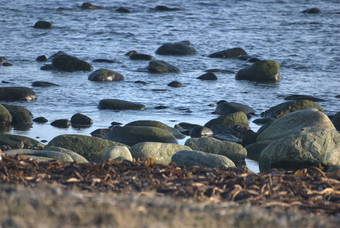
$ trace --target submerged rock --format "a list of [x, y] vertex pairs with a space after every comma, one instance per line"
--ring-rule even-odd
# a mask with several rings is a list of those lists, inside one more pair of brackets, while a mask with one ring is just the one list
[[80, 113], [75, 113], [71, 118], [71, 123], [72, 127], [76, 127], [80, 128], [89, 127], [93, 124], [93, 120], [89, 117], [85, 115]]
[[313, 96], [307, 95], [291, 95], [286, 97], [285, 96], [285, 100], [307, 100], [319, 102], [323, 102], [326, 100], [318, 98]]
[[34, 122], [41, 123], [45, 123], [49, 121], [44, 117], [36, 117], [38, 118], [34, 118], [33, 121]]
[[93, 69], [93, 67], [88, 63], [73, 56], [68, 55], [64, 53], [65, 54], [60, 53], [62, 54], [57, 55], [53, 58], [52, 65], [56, 68], [60, 70], [68, 72], [81, 71], [92, 71]]
[[71, 122], [67, 119], [59, 119], [57, 120], [56, 120], [52, 122], [51, 123], [52, 126], [60, 128], [69, 128], [67, 127], [71, 126]]
[[156, 50], [156, 54], [163, 55], [174, 55], [178, 56], [183, 55], [192, 55], [197, 54], [197, 52], [194, 48], [190, 46], [190, 42], [186, 41], [182, 41], [180, 42], [170, 43], [166, 43], [164, 44]]
[[33, 87], [47, 87], [56, 86], [60, 86], [58, 85], [50, 82], [42, 81], [34, 81], [32, 84]]
[[99, 102], [98, 107], [100, 109], [104, 109], [123, 110], [145, 110], [146, 108], [146, 106], [140, 103], [127, 101], [116, 99], [104, 99]]
[[235, 102], [228, 102], [224, 100], [218, 102], [214, 112], [215, 114], [226, 115], [233, 113], [240, 112], [244, 112], [247, 116], [250, 115], [255, 114], [255, 110], [250, 107], [246, 105]]
[[237, 48], [239, 47], [235, 48], [228, 49], [211, 54], [207, 57], [214, 58], [237, 58], [244, 55], [247, 55], [246, 51], [245, 51], [241, 48]]
[[53, 27], [52, 23], [45, 21], [39, 21], [34, 24], [34, 28], [45, 29], [49, 29]]
[[0, 87], [0, 101], [31, 101], [36, 100], [37, 97], [35, 92], [30, 88], [26, 87]]
[[119, 73], [106, 69], [99, 69], [91, 73], [88, 77], [89, 80], [92, 81], [120, 81], [125, 79], [123, 75]]
[[176, 88], [185, 86], [181, 83], [177, 81], [173, 81], [169, 83], [168, 86]]
[[321, 13], [321, 10], [317, 8], [312, 8], [304, 10], [303, 9], [302, 13], [314, 14], [318, 14]]
[[147, 68], [148, 71], [152, 73], [181, 73], [180, 69], [170, 64], [163, 61], [155, 61], [157, 60], [149, 62], [149, 66]]
[[86, 2], [82, 4], [81, 7], [83, 9], [104, 9], [105, 7], [94, 5], [88, 2]]
[[141, 54], [138, 53], [134, 54], [133, 54], [128, 57], [132, 60], [153, 60], [154, 58], [153, 56], [145, 54]]
[[280, 65], [276, 61], [268, 60], [262, 60], [254, 63], [250, 66], [243, 69], [239, 70], [235, 76], [236, 80], [241, 80], [260, 81], [275, 82], [279, 80], [280, 75], [279, 71], [280, 69]]
[[156, 6], [155, 8], [152, 8], [156, 11], [178, 11], [182, 9], [178, 8], [170, 8], [166, 6], [160, 5]]
[[206, 73], [198, 77], [197, 78], [197, 79], [204, 80], [216, 80], [218, 79], [216, 75], [213, 73], [209, 73], [211, 72], [207, 73]]

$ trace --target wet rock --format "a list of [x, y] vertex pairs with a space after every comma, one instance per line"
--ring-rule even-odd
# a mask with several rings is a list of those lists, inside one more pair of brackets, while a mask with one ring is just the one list
[[130, 50], [132, 51], [128, 51], [126, 54], [125, 52], [125, 56], [130, 56], [135, 54], [139, 54], [138, 53], [136, 50]]
[[221, 125], [225, 128], [230, 128], [234, 126], [243, 126], [249, 129], [249, 122], [247, 117], [244, 112], [237, 112], [226, 115], [223, 115], [209, 121], [203, 126], [210, 128], [211, 128], [215, 125]]
[[81, 7], [83, 9], [104, 9], [104, 7], [100, 6], [94, 5], [88, 2], [86, 2], [82, 4]]
[[239, 70], [235, 76], [236, 80], [242, 80], [257, 81], [264, 82], [262, 81], [271, 82], [275, 82], [279, 80], [280, 75], [279, 71], [280, 69], [280, 65], [276, 61], [268, 60], [262, 60], [254, 63], [250, 66], [243, 69]]
[[183, 150], [177, 152], [173, 155], [171, 160], [177, 164], [175, 165], [182, 167], [199, 166], [211, 168], [226, 168], [235, 167], [235, 165], [231, 160], [226, 157], [222, 155], [214, 154], [210, 154], [205, 152], [199, 151], [189, 151]]
[[291, 95], [286, 97], [285, 96], [285, 100], [307, 100], [319, 102], [323, 102], [326, 100], [318, 98], [313, 96], [307, 95]]
[[169, 83], [168, 86], [176, 88], [185, 86], [181, 83], [177, 81], [173, 81]]
[[182, 122], [180, 123], [175, 125], [175, 128], [179, 130], [182, 134], [189, 136], [190, 136], [190, 131], [195, 127], [201, 127], [201, 126], [197, 124], [194, 124]]
[[332, 118], [332, 120], [331, 118], [333, 124], [338, 131], [340, 131], [340, 112], [337, 112]]
[[34, 28], [45, 29], [49, 29], [53, 27], [52, 23], [45, 21], [39, 21], [34, 24]]
[[8, 110], [2, 105], [0, 103], [0, 128], [1, 130], [4, 126], [8, 126], [11, 125], [12, 121], [12, 116]]
[[223, 141], [210, 137], [204, 137], [200, 138], [191, 138], [187, 140], [186, 139], [185, 145], [189, 147], [193, 150], [203, 151], [207, 153], [223, 155], [232, 160], [234, 164], [240, 165], [244, 165], [245, 163], [245, 159], [247, 156], [247, 152], [245, 148], [241, 145], [237, 143], [227, 141]]
[[214, 58], [237, 58], [244, 55], [247, 55], [246, 51], [245, 51], [241, 48], [231, 48], [233, 49], [228, 49], [211, 54], [207, 57]]
[[242, 140], [242, 146], [246, 146], [250, 144], [256, 143], [257, 139], [258, 133], [255, 132], [251, 130], [247, 130], [247, 132], [243, 135]]
[[131, 13], [131, 11], [124, 7], [120, 7], [118, 8], [114, 11], [121, 13]]
[[261, 114], [262, 117], [273, 118], [280, 118], [283, 116], [296, 111], [305, 109], [314, 108], [322, 112], [323, 112], [323, 109], [316, 103], [312, 101], [308, 100], [297, 100], [295, 101], [290, 101], [282, 103], [271, 108], [262, 113]]
[[182, 41], [180, 42], [170, 43], [166, 43], [157, 49], [155, 53], [161, 55], [173, 55], [177, 56], [186, 55], [192, 55], [197, 54], [197, 50], [190, 46], [190, 42], [186, 41]]
[[56, 86], [60, 86], [58, 85], [50, 82], [42, 81], [34, 81], [32, 84], [33, 87], [47, 87]]
[[48, 60], [46, 55], [40, 55], [42, 56], [38, 56], [36, 59], [36, 61], [42, 62], [46, 62]]
[[173, 134], [166, 130], [162, 129], [158, 127], [140, 126], [126, 126], [122, 127], [116, 126], [118, 127], [113, 127], [105, 136], [104, 138], [110, 140], [117, 142], [123, 143], [130, 146], [134, 145], [141, 142], [154, 142], [173, 143], [177, 143], [177, 141]]
[[238, 59], [250, 62], [254, 63], [253, 62], [261, 61], [259, 60], [261, 59], [247, 55], [243, 55], [239, 57], [238, 58]]
[[145, 54], [141, 54], [135, 53], [137, 54], [133, 54], [128, 57], [132, 60], [153, 60], [154, 58], [153, 56]]
[[28, 110], [24, 107], [21, 106], [11, 105], [4, 104], [3, 106], [11, 113], [12, 117], [12, 125], [18, 130], [27, 130], [32, 127], [33, 121], [32, 123], [33, 114]]
[[71, 122], [67, 119], [59, 119], [57, 120], [56, 120], [52, 122], [51, 123], [52, 126], [60, 128], [69, 128], [67, 127], [71, 126]]
[[306, 127], [295, 132], [272, 143], [262, 150], [260, 157], [260, 171], [264, 172], [273, 168], [294, 169], [309, 168], [307, 167], [315, 166], [323, 168], [328, 167], [328, 168], [335, 165], [340, 165], [340, 134], [334, 129], [329, 129], [317, 127]]
[[114, 160], [118, 158], [121, 160], [133, 161], [132, 160], [132, 156], [130, 151], [128, 147], [124, 146], [115, 146], [108, 149], [103, 153], [102, 157], [102, 161], [105, 161], [109, 159], [113, 159]]
[[58, 71], [58, 68], [55, 67], [51, 64], [47, 64], [43, 66], [39, 69], [41, 70], [48, 71]]
[[13, 66], [14, 65], [8, 62], [6, 62], [1, 65], [3, 66], [7, 66], [5, 67], [9, 66]]
[[91, 133], [90, 132], [91, 136], [102, 138], [104, 138], [104, 137], [110, 130], [110, 128], [105, 128], [103, 129], [97, 129], [93, 131]]
[[156, 11], [178, 11], [182, 10], [179, 8], [170, 8], [166, 6], [159, 5], [157, 6], [154, 8], [152, 8]]
[[265, 140], [263, 141], [262, 141], [250, 144], [244, 147], [247, 151], [247, 158], [248, 158], [255, 161], [259, 161], [262, 150], [267, 147], [267, 146], [273, 142], [274, 141], [269, 140]]
[[317, 127], [324, 128], [335, 129], [334, 125], [328, 117], [324, 113], [319, 111], [315, 109], [306, 109], [302, 110], [296, 111], [279, 118], [272, 123], [257, 136], [257, 141], [270, 140], [276, 140], [288, 136], [293, 133], [298, 131], [301, 129], [308, 127]]
[[82, 156], [75, 152], [68, 149], [62, 148], [63, 147], [49, 146], [48, 145], [44, 147], [44, 151], [50, 151], [63, 153], [67, 154], [72, 158], [74, 162], [81, 163], [88, 163], [87, 159], [86, 159]]
[[0, 87], [0, 101], [31, 101], [36, 100], [37, 97], [35, 92], [30, 88], [24, 87]]
[[84, 61], [79, 59], [76, 57], [65, 54], [62, 54], [58, 55], [53, 58], [52, 65], [56, 68], [60, 70], [68, 72], [81, 71], [92, 71], [93, 69], [93, 67], [88, 63]]
[[89, 117], [85, 115], [80, 113], [75, 113], [71, 118], [71, 123], [72, 127], [83, 128], [89, 127], [93, 124], [93, 120]]
[[170, 64], [163, 61], [155, 61], [157, 60], [149, 62], [149, 67], [148, 65], [147, 70], [151, 73], [181, 73], [180, 69]]
[[9, 60], [5, 57], [1, 56], [0, 59], [0, 64], [7, 62]]
[[108, 149], [114, 146], [126, 146], [123, 144], [100, 138], [82, 135], [73, 135], [61, 135], [54, 138], [48, 143], [48, 146], [52, 146], [61, 147], [75, 152], [79, 154], [85, 158], [90, 161], [100, 161], [104, 152]]
[[177, 152], [183, 150], [191, 150], [189, 147], [172, 143], [149, 142], [148, 142], [143, 142], [135, 145], [130, 148], [131, 153], [133, 158], [142, 160], [143, 161], [148, 160], [146, 159], [151, 158], [155, 159], [155, 160], [157, 164], [161, 164], [168, 165], [171, 161], [172, 156]]
[[66, 153], [54, 151], [37, 150], [25, 149], [13, 149], [15, 150], [11, 150], [5, 151], [5, 154], [12, 156], [14, 156], [18, 154], [25, 155], [34, 159], [35, 158], [37, 158], [39, 160], [44, 160], [43, 158], [47, 158], [46, 160], [57, 160], [63, 162], [72, 162], [74, 161], [71, 156]]
[[244, 112], [247, 116], [255, 114], [255, 110], [250, 107], [246, 105], [235, 102], [230, 102], [223, 100], [218, 102], [214, 112], [215, 114], [226, 115], [237, 112]]
[[253, 124], [254, 123], [258, 125], [262, 125], [264, 124], [273, 122], [276, 118], [273, 118], [269, 117], [267, 118], [261, 118], [253, 120]]
[[197, 78], [197, 79], [204, 80], [216, 80], [218, 79], [216, 75], [213, 73], [206, 73], [198, 77]]
[[104, 59], [94, 59], [92, 62], [109, 63], [115, 63], [115, 61], [114, 60]]
[[2, 146], [6, 146], [13, 149], [40, 149], [44, 148], [45, 145], [34, 139], [24, 136], [8, 134], [4, 135], [0, 135], [0, 145]]
[[146, 106], [140, 103], [135, 102], [131, 102], [117, 99], [104, 99], [100, 101], [98, 107], [100, 109], [104, 109], [123, 110], [145, 110], [146, 108]]
[[34, 118], [33, 121], [34, 122], [41, 123], [45, 123], [49, 121], [44, 117], [36, 117], [38, 118]]
[[165, 109], [169, 108], [169, 106], [163, 105], [159, 105], [154, 108], [154, 109], [158, 110]]
[[317, 8], [312, 8], [304, 10], [303, 9], [302, 13], [314, 14], [318, 14], [321, 13], [321, 10]]
[[213, 136], [214, 134], [214, 132], [209, 128], [202, 126], [197, 126], [193, 127], [190, 131], [190, 137], [195, 138], [205, 137], [208, 136]]
[[119, 73], [106, 69], [99, 69], [91, 73], [88, 77], [89, 80], [92, 81], [120, 81], [125, 79], [123, 75]]

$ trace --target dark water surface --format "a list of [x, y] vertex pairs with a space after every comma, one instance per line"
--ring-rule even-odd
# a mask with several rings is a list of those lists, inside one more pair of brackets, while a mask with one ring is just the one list
[[[285, 96], [293, 94], [304, 94], [311, 95], [327, 100], [320, 104], [329, 116], [340, 110], [340, 99], [334, 96], [340, 94], [340, 1], [306, 1], [285, 0], [277, 1], [200, 0], [176, 1], [113, 1], [105, 0], [92, 2], [107, 8], [100, 10], [84, 10], [79, 7], [84, 1], [45, 1], [41, 0], [29, 1], [20, 0], [0, 1], [0, 56], [5, 56], [13, 67], [0, 67], [0, 80], [9, 82], [0, 86], [22, 86], [31, 87], [32, 81], [47, 81], [61, 85], [60, 87], [34, 88], [38, 98], [35, 102], [12, 102], [11, 104], [24, 106], [32, 112], [35, 117], [44, 116], [50, 121], [46, 124], [36, 124], [28, 131], [20, 131], [13, 129], [8, 133], [24, 135], [42, 140], [50, 140], [57, 135], [72, 133], [89, 135], [95, 129], [108, 127], [113, 120], [125, 124], [131, 121], [145, 119], [161, 121], [171, 126], [181, 122], [203, 124], [217, 115], [210, 114], [215, 108], [208, 106], [222, 99], [249, 105], [256, 110], [257, 115], [269, 108], [284, 101]], [[206, 57], [211, 53], [234, 47], [242, 47], [249, 55], [264, 59], [274, 60], [280, 63], [282, 79], [277, 84], [267, 84], [235, 80], [235, 75], [238, 70], [251, 64], [238, 59], [214, 59]], [[125, 76], [125, 81], [101, 83], [88, 81], [89, 72], [51, 72], [39, 70], [44, 63], [35, 62], [35, 58], [40, 55], [50, 56], [58, 51], [62, 51], [91, 63], [95, 69], [106, 68], [119, 72]], [[123, 54], [132, 50], [155, 56], [159, 60], [164, 60], [182, 69], [182, 74], [151, 74], [140, 70], [148, 65], [148, 61], [132, 61]], [[189, 40], [199, 53], [192, 56], [161, 56], [154, 53], [162, 43]], [[105, 98], [114, 98], [143, 103], [148, 107], [146, 111], [127, 111], [117, 112], [97, 109], [98, 101]], [[48, 124], [54, 120], [62, 118], [70, 119], [77, 111], [93, 118], [94, 123], [91, 128], [80, 130], [72, 128], [66, 129], [57, 129]], [[228, 70], [223, 73], [216, 73], [218, 81], [201, 81], [195, 78], [213, 68]], [[150, 9], [158, 5], [162, 5], [184, 9], [176, 12], [156, 12]], [[34, 29], [33, 25], [39, 20], [47, 20], [55, 26], [51, 29]], [[304, 14], [300, 11], [314, 7], [321, 9], [321, 14]], [[171, 88], [166, 85], [175, 79], [186, 86], [179, 88]], [[96, 63], [91, 61], [98, 58], [114, 60], [114, 63]], [[132, 13], [126, 14], [116, 12], [117, 7], [127, 7]], [[249, 162], [249, 167], [253, 170], [258, 170], [256, 163]], [[159, 110], [153, 109], [160, 105], [167, 105], [168, 109]], [[251, 122], [256, 117], [250, 120], [251, 128], [256, 131], [259, 127]], [[138, 80], [145, 81], [146, 85], [133, 83]], [[169, 89], [165, 92], [154, 91], [154, 89]]]

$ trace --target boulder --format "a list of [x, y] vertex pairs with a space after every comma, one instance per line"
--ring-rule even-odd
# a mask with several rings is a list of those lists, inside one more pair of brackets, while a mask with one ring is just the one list
[[36, 100], [37, 97], [35, 92], [30, 88], [24, 87], [0, 87], [0, 101], [9, 101], [7, 102], [16, 101], [31, 101]]
[[169, 83], [168, 86], [176, 88], [185, 86], [181, 83], [177, 81], [173, 81]]
[[146, 108], [146, 106], [140, 103], [127, 101], [116, 99], [102, 99], [99, 103], [98, 108], [100, 109], [104, 109], [123, 110], [145, 110]]
[[34, 28], [43, 29], [49, 29], [53, 27], [52, 23], [45, 21], [38, 21], [34, 24]]
[[81, 7], [83, 9], [104, 9], [104, 7], [100, 6], [94, 5], [88, 2], [86, 2], [82, 4]]
[[172, 143], [149, 142], [148, 142], [143, 142], [135, 145], [130, 148], [131, 153], [133, 158], [142, 160], [143, 161], [147, 160], [149, 158], [154, 158], [157, 164], [161, 164], [168, 165], [171, 161], [172, 156], [177, 152], [183, 150], [191, 150], [189, 147]]
[[247, 55], [246, 51], [245, 51], [241, 48], [231, 48], [233, 49], [228, 49], [211, 54], [207, 57], [214, 58], [237, 58], [244, 55]]
[[132, 12], [128, 9], [124, 7], [120, 7], [118, 8], [114, 11], [121, 13], [130, 13]]
[[110, 130], [110, 128], [104, 128], [102, 129], [97, 129], [93, 131], [91, 133], [90, 132], [91, 136], [97, 137], [104, 138], [104, 137]]
[[182, 150], [177, 152], [173, 155], [171, 160], [176, 163], [176, 165], [181, 167], [200, 166], [210, 168], [226, 168], [235, 167], [235, 165], [231, 160], [226, 157], [222, 155], [214, 154], [210, 154], [205, 152], [199, 151]]
[[56, 120], [52, 122], [51, 123], [52, 126], [60, 128], [69, 128], [67, 127], [71, 126], [71, 122], [67, 119], [59, 119], [57, 120]]
[[193, 127], [190, 131], [190, 137], [195, 138], [197, 138], [209, 136], [213, 136], [214, 134], [214, 133], [210, 128], [202, 126], [197, 126]]
[[41, 62], [46, 62], [48, 60], [46, 55], [40, 55], [42, 56], [38, 56], [36, 59], [36, 61]]
[[88, 63], [73, 56], [68, 55], [64, 53], [65, 54], [61, 54], [54, 56], [52, 63], [53, 67], [54, 67], [60, 70], [68, 72], [81, 71], [92, 71], [93, 69], [93, 67]]
[[90, 127], [93, 123], [93, 120], [89, 117], [85, 115], [80, 113], [75, 113], [71, 118], [71, 124], [73, 127], [82, 128]]
[[33, 121], [33, 122], [40, 123], [45, 123], [49, 121], [44, 117], [36, 117], [38, 118], [34, 118]]
[[141, 54], [138, 53], [134, 54], [133, 54], [128, 57], [132, 60], [153, 60], [154, 58], [153, 56], [145, 54]]
[[122, 143], [131, 146], [141, 142], [154, 142], [173, 143], [177, 143], [176, 138], [167, 130], [162, 129], [157, 127], [143, 126], [126, 126], [122, 127], [118, 126], [113, 128], [103, 137], [106, 139]]
[[61, 147], [49, 146], [48, 145], [44, 147], [44, 151], [51, 151], [65, 153], [69, 155], [73, 160], [74, 162], [81, 163], [88, 163], [87, 159], [86, 159], [82, 156], [75, 152]]
[[317, 14], [321, 13], [321, 10], [317, 8], [312, 8], [304, 10], [303, 9], [302, 13], [313, 14]]
[[163, 55], [173, 55], [177, 56], [184, 55], [192, 55], [197, 54], [197, 52], [194, 48], [190, 46], [190, 42], [186, 41], [182, 41], [180, 42], [170, 43], [166, 43], [164, 44], [156, 50], [156, 54]]
[[259, 161], [260, 157], [260, 155], [263, 149], [273, 142], [272, 140], [263, 140], [265, 141], [261, 141], [245, 146], [245, 148], [247, 151], [247, 158], [248, 158], [255, 161]]
[[11, 105], [4, 104], [3, 106], [10, 112], [13, 118], [12, 120], [12, 124], [16, 129], [21, 130], [27, 130], [32, 127], [33, 121], [32, 123], [33, 114], [28, 110], [24, 107], [21, 106]]
[[40, 81], [34, 81], [32, 84], [33, 87], [47, 87], [56, 86], [60, 86], [58, 85], [50, 82]]
[[156, 11], [178, 11], [182, 9], [178, 8], [170, 8], [166, 6], [159, 5], [157, 6], [154, 8], [152, 8]]
[[209, 121], [203, 126], [210, 128], [211, 128], [215, 125], [221, 125], [226, 128], [231, 128], [234, 126], [243, 126], [249, 129], [249, 122], [247, 117], [245, 113], [243, 112], [235, 112], [227, 115], [223, 115]]
[[99, 69], [91, 73], [88, 77], [89, 80], [92, 81], [119, 81], [124, 80], [124, 76], [122, 74], [106, 69]]
[[240, 112], [244, 112], [247, 116], [250, 115], [255, 114], [255, 110], [250, 107], [246, 105], [235, 102], [228, 102], [224, 100], [222, 100], [218, 102], [214, 112], [215, 114], [226, 115], [233, 113]]
[[52, 139], [47, 145], [50, 146], [61, 147], [75, 152], [79, 154], [85, 158], [90, 161], [100, 161], [104, 152], [109, 148], [116, 146], [126, 146], [123, 144], [100, 138], [82, 135], [77, 135], [67, 134], [65, 135], [60, 135]]
[[325, 100], [323, 99], [318, 98], [313, 96], [307, 95], [291, 95], [286, 97], [283, 99], [288, 100], [307, 100], [319, 102], [325, 102]]
[[70, 155], [69, 154], [58, 151], [51, 151], [41, 150], [21, 149], [16, 149], [12, 150], [9, 150], [5, 151], [6, 156], [7, 155], [14, 156], [18, 154], [23, 155], [25, 155], [34, 159], [35, 158], [38, 160], [45, 160], [44, 158], [48, 158], [46, 160], [56, 160], [64, 162], [72, 162], [74, 161]]
[[181, 70], [174, 66], [170, 64], [163, 61], [159, 61], [156, 60], [149, 62], [149, 67], [148, 65], [147, 70], [151, 73], [181, 73]]
[[290, 101], [279, 104], [269, 109], [262, 113], [261, 114], [262, 117], [271, 118], [280, 118], [283, 116], [296, 111], [306, 109], [313, 108], [323, 112], [323, 109], [316, 103], [312, 101], [308, 100], [293, 100], [295, 101]]
[[271, 123], [270, 125], [259, 134], [257, 138], [257, 142], [265, 140], [276, 140], [287, 136], [306, 127], [311, 127], [311, 126], [323, 128], [335, 129], [334, 125], [328, 117], [324, 113], [319, 111], [315, 109], [305, 109], [303, 110], [295, 111], [280, 118]]
[[306, 127], [300, 129], [289, 135], [275, 141], [262, 150], [260, 157], [260, 171], [263, 172], [267, 171], [273, 168], [294, 169], [309, 168], [307, 167], [316, 166], [322, 168], [328, 168], [336, 165], [340, 165], [340, 134], [334, 129], [315, 127]]
[[223, 155], [232, 160], [235, 164], [240, 165], [244, 165], [245, 163], [245, 159], [247, 156], [247, 152], [245, 148], [241, 145], [237, 143], [225, 141], [221, 141], [217, 139], [210, 137], [203, 137], [201, 138], [191, 138], [187, 140], [186, 139], [185, 145], [189, 147], [193, 150], [203, 151], [207, 153]]
[[119, 158], [119, 160], [125, 160], [132, 161], [132, 156], [128, 147], [124, 146], [115, 146], [108, 149], [103, 153], [102, 157], [102, 161], [105, 161], [109, 159], [113, 159], [114, 160]]
[[236, 80], [241, 80], [258, 81], [275, 82], [279, 80], [280, 74], [279, 75], [280, 65], [276, 61], [268, 60], [262, 60], [254, 63], [250, 66], [243, 69], [239, 70], [235, 76]]
[[340, 131], [340, 112], [337, 112], [332, 118], [331, 120], [333, 124], [338, 131]]
[[213, 73], [210, 72], [206, 73], [198, 77], [197, 78], [197, 79], [204, 80], [216, 80], [218, 79], [216, 75]]
[[7, 134], [3, 135], [0, 135], [0, 146], [5, 147], [6, 147], [9, 149], [41, 149], [45, 147], [45, 145], [34, 139], [24, 136], [16, 135]]
[[0, 129], [2, 126], [6, 126], [11, 125], [12, 121], [12, 116], [8, 110], [2, 105], [0, 103]]

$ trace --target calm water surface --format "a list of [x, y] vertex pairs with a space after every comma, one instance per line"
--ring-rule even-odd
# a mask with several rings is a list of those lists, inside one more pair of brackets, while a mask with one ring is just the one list
[[[340, 99], [334, 97], [340, 93], [340, 13], [340, 1], [287, 0], [275, 1], [202, 0], [172, 1], [113, 1], [105, 0], [92, 2], [107, 8], [100, 10], [83, 10], [79, 7], [84, 1], [50, 1], [36, 0], [34, 3], [22, 0], [0, 1], [0, 56], [5, 56], [13, 67], [0, 67], [0, 81], [7, 81], [0, 86], [23, 86], [30, 87], [33, 81], [45, 81], [57, 83], [61, 87], [34, 88], [38, 98], [35, 102], [12, 102], [11, 104], [24, 106], [32, 112], [35, 117], [43, 116], [51, 122], [56, 119], [65, 118], [70, 119], [73, 114], [80, 112], [92, 118], [94, 122], [93, 127], [86, 129], [58, 129], [46, 124], [36, 124], [28, 131], [20, 131], [13, 129], [8, 133], [24, 135], [42, 140], [50, 140], [57, 135], [72, 133], [88, 135], [95, 129], [108, 127], [113, 120], [125, 124], [131, 121], [145, 119], [161, 121], [171, 126], [181, 122], [204, 124], [216, 116], [210, 113], [215, 109], [208, 104], [214, 104], [221, 99], [246, 104], [255, 109], [257, 114], [277, 104], [284, 102], [284, 97], [293, 94], [304, 94], [311, 95], [327, 100], [320, 104], [328, 115], [332, 115], [339, 111]], [[211, 53], [234, 47], [242, 47], [249, 55], [264, 59], [274, 60], [280, 63], [282, 79], [277, 84], [267, 84], [235, 80], [235, 72], [251, 64], [237, 59], [213, 59], [206, 57]], [[125, 76], [125, 81], [104, 83], [92, 82], [87, 79], [90, 72], [51, 72], [39, 70], [44, 63], [35, 62], [35, 58], [40, 55], [50, 56], [59, 51], [63, 51], [91, 63], [95, 69], [106, 68], [119, 72]], [[155, 56], [159, 60], [164, 60], [182, 69], [182, 74], [151, 74], [140, 70], [148, 65], [148, 61], [132, 61], [123, 54], [132, 50]], [[197, 55], [180, 57], [155, 55], [155, 50], [164, 43], [180, 41], [189, 40], [198, 51]], [[114, 98], [144, 103], [148, 108], [144, 111], [129, 111], [117, 112], [97, 109], [98, 101], [107, 98]], [[230, 73], [216, 73], [218, 81], [201, 81], [195, 78], [213, 68], [226, 70]], [[37, 20], [45, 20], [53, 23], [54, 28], [48, 30], [34, 29], [33, 26]], [[158, 5], [162, 5], [184, 9], [176, 12], [156, 12], [150, 9]], [[302, 9], [317, 7], [321, 9], [321, 14], [301, 14]], [[179, 88], [171, 88], [166, 85], [175, 79], [186, 86]], [[129, 9], [133, 13], [127, 14], [119, 13], [114, 10], [121, 6]], [[114, 60], [114, 63], [96, 63], [91, 61], [98, 58]], [[249, 166], [254, 172], [258, 170], [256, 162], [248, 161]], [[168, 109], [159, 110], [153, 109], [160, 105], [167, 105]], [[260, 128], [251, 122], [255, 117], [249, 121], [254, 131]], [[133, 83], [138, 80], [145, 81], [146, 85]], [[169, 91], [158, 92], [153, 89], [165, 89]]]

